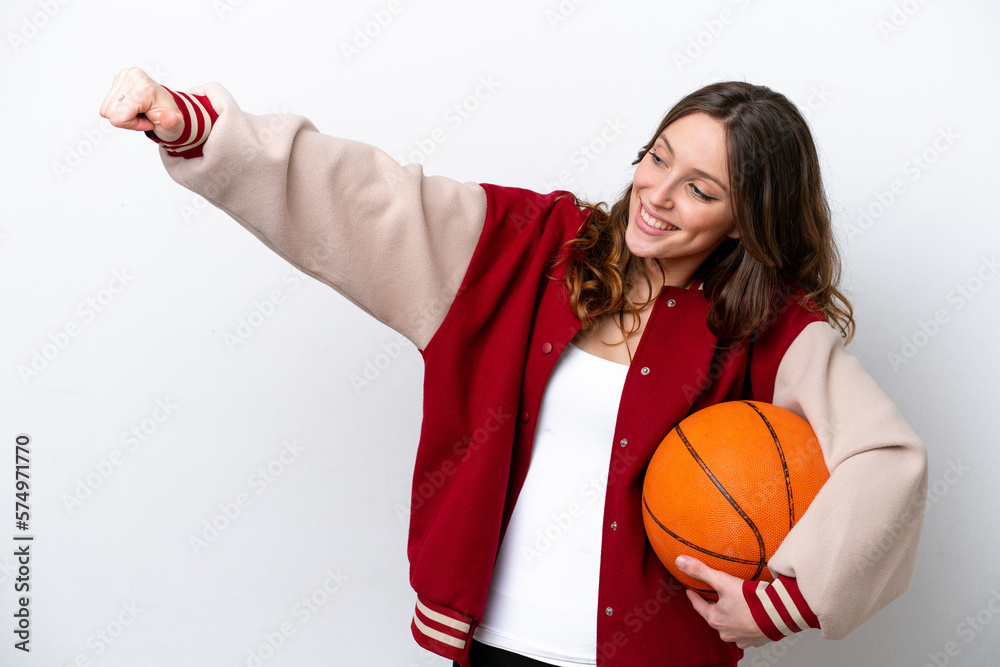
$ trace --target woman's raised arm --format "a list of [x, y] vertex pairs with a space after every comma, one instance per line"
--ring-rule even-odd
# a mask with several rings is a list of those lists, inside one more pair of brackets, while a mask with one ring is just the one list
[[254, 115], [243, 112], [222, 85], [211, 83], [180, 94], [153, 82], [143, 71], [132, 68], [119, 73], [100, 110], [116, 126], [146, 132], [161, 145], [161, 157], [170, 177], [229, 214], [277, 253], [304, 272], [329, 285], [370, 314], [406, 336], [422, 349], [434, 334], [454, 300], [485, 222], [487, 201], [483, 187], [438, 176], [425, 176], [420, 165], [401, 166], [383, 152], [364, 143], [323, 135], [305, 117], [290, 115]]

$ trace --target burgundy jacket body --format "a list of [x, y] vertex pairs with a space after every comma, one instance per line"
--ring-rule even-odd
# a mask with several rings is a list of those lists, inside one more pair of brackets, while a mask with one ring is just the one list
[[[542, 395], [558, 356], [582, 326], [570, 307], [563, 266], [551, 267], [590, 215], [569, 198], [483, 184], [488, 200], [486, 223], [459, 292], [440, 328], [422, 351], [425, 363], [423, 421], [413, 480], [408, 548], [411, 584], [419, 597], [410, 630], [420, 645], [467, 667], [472, 633], [482, 617], [495, 557], [527, 471]], [[703, 290], [666, 287], [655, 303], [628, 372], [619, 409], [607, 480], [597, 616], [597, 664], [615, 667], [735, 665], [744, 652], [721, 638], [694, 610], [683, 589], [658, 560], [646, 538], [640, 507], [644, 472], [659, 442], [685, 415], [718, 402], [743, 399], [771, 402], [777, 368], [786, 349], [805, 326], [824, 317], [797, 304], [794, 294], [780, 302], [778, 317], [748, 343], [722, 347], [706, 326], [709, 303]]]

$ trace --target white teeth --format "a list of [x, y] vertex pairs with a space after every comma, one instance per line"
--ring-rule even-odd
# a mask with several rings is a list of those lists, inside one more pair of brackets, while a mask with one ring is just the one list
[[650, 217], [644, 208], [640, 205], [640, 215], [645, 222], [650, 226], [660, 230], [675, 230], [679, 229], [677, 226], [667, 225], [655, 219]]

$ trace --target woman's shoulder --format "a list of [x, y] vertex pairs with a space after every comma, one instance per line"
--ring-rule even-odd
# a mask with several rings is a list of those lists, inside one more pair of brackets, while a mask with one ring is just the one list
[[827, 321], [827, 316], [805, 288], [800, 285], [782, 283], [776, 286], [772, 300], [772, 315], [765, 323], [759, 335], [766, 335], [767, 330], [793, 327], [810, 323], [816, 321]]
[[558, 206], [560, 209], [572, 207], [582, 214], [585, 210], [574, 193], [564, 190], [556, 190], [546, 193], [516, 186], [507, 186], [488, 183], [479, 183], [485, 191], [490, 204], [501, 210], [517, 209], [526, 210], [548, 211]]
[[552, 227], [565, 228], [569, 234], [575, 234], [581, 225], [590, 215], [589, 209], [580, 206], [575, 195], [568, 191], [558, 190], [547, 193], [541, 193], [525, 188], [482, 183], [481, 187], [485, 190], [487, 199], [487, 225], [500, 225], [516, 234], [531, 230], [541, 233], [546, 230], [550, 232], [557, 231]]
[[789, 285], [781, 285], [776, 291], [770, 313], [763, 323], [750, 337], [749, 341], [759, 356], [766, 355], [780, 359], [791, 344], [806, 327], [817, 322], [822, 322], [832, 327], [823, 311], [801, 286]]

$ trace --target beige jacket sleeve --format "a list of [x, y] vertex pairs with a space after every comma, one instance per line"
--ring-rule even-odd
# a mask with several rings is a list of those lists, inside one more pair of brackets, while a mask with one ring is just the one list
[[384, 323], [402, 333], [422, 349], [436, 331], [455, 298], [483, 228], [486, 211], [486, 195], [481, 186], [423, 174], [420, 164], [402, 167], [382, 151], [363, 143], [322, 135], [308, 119], [291, 115], [254, 115], [243, 112], [223, 86], [213, 82], [187, 91], [208, 97], [218, 116], [203, 147], [203, 156], [191, 159], [173, 156], [161, 147], [161, 157], [170, 177], [229, 214], [275, 252], [306, 273], [327, 284]]
[[890, 400], [843, 345], [840, 335], [828, 323], [816, 322], [807, 326], [790, 346], [780, 364], [777, 374], [773, 402], [806, 418], [818, 436], [831, 477], [768, 563], [772, 572], [796, 578], [800, 591], [819, 619], [823, 638], [841, 639], [905, 591], [911, 579], [926, 501], [927, 481], [927, 459], [925, 447]]

